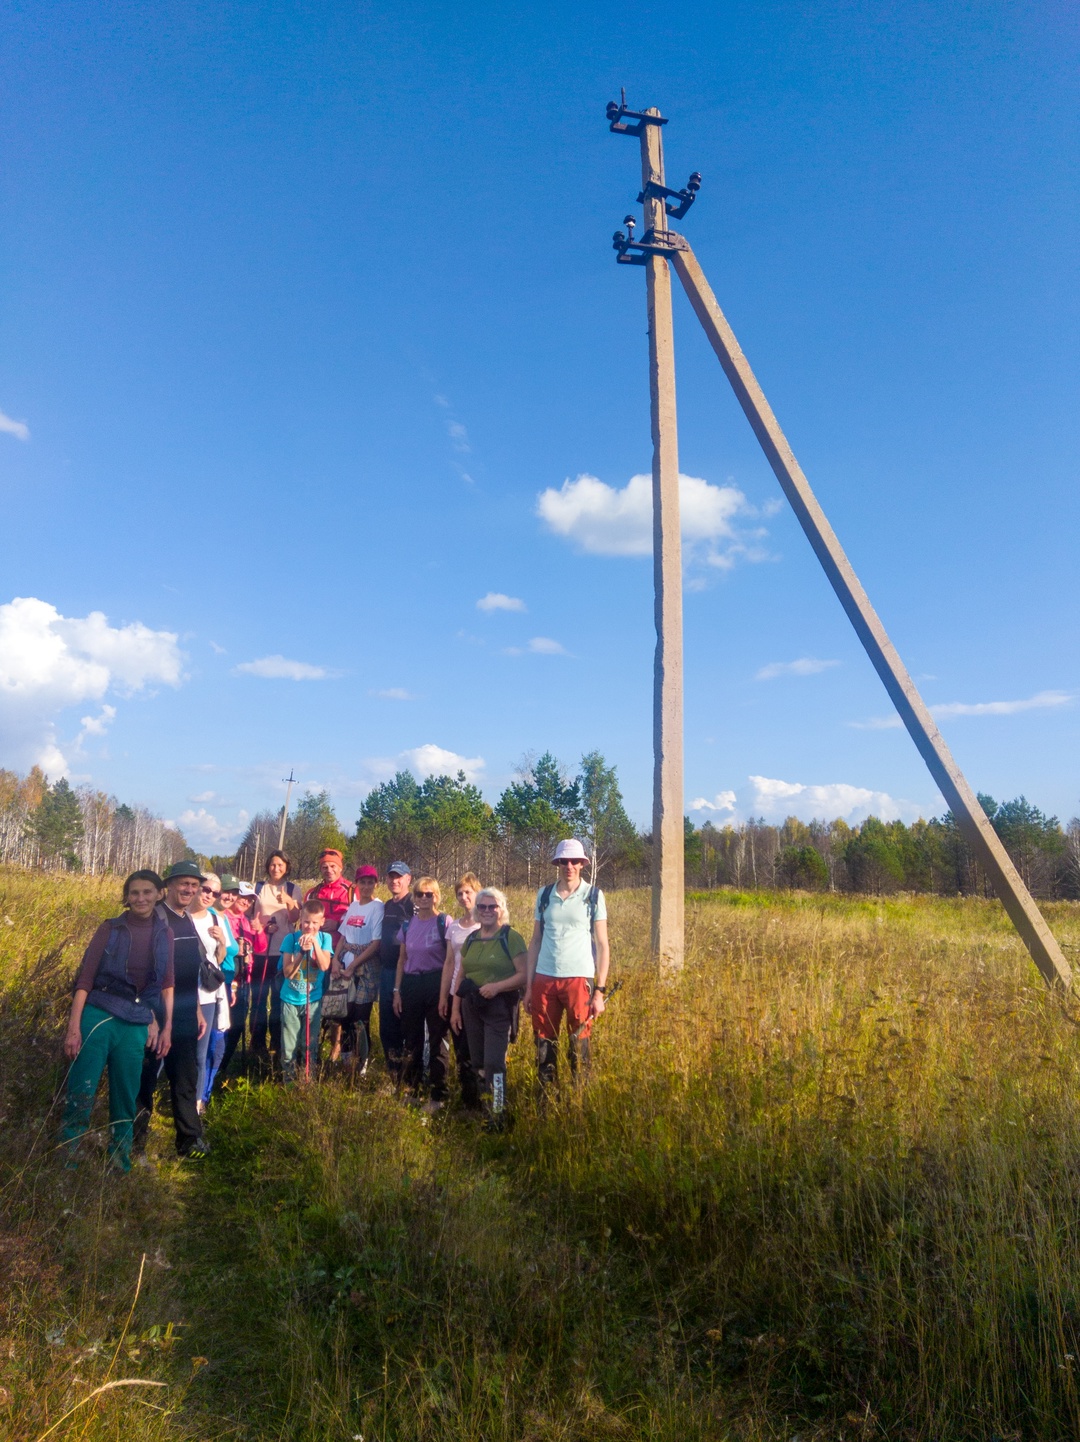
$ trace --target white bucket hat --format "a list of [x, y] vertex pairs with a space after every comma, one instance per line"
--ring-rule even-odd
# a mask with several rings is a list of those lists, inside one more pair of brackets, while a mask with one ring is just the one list
[[562, 860], [577, 860], [588, 863], [589, 858], [582, 843], [576, 839], [567, 839], [559, 842], [552, 858], [553, 863]]

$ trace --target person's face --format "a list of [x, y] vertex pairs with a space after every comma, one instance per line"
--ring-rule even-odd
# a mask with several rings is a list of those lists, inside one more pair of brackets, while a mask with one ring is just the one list
[[411, 883], [411, 878], [410, 874], [389, 873], [387, 877], [387, 885], [393, 899], [400, 900], [407, 896]]
[[201, 882], [194, 877], [181, 877], [167, 882], [166, 893], [170, 906], [176, 911], [185, 911], [199, 894]]
[[456, 889], [456, 896], [459, 903], [463, 910], [472, 912], [476, 899], [476, 892], [474, 888], [469, 885], [465, 885]]
[[491, 928], [497, 925], [499, 917], [499, 911], [498, 904], [490, 898], [486, 898], [476, 904], [476, 914], [481, 923], [482, 928]]
[[572, 884], [576, 883], [580, 878], [584, 864], [583, 860], [567, 859], [560, 859], [557, 864], [559, 879], [564, 880]]
[[252, 909], [255, 898], [248, 896], [238, 896], [235, 903], [235, 910], [241, 915], [247, 915]]
[[342, 863], [337, 857], [323, 857], [319, 863], [320, 869], [324, 882], [331, 883], [337, 880], [342, 875]]
[[273, 883], [278, 884], [284, 879], [287, 873], [287, 868], [285, 863], [278, 857], [273, 857], [269, 862], [267, 866], [267, 873], [268, 877]]
[[216, 906], [221, 899], [220, 886], [208, 881], [201, 884], [198, 905], [202, 909]]
[[437, 900], [435, 892], [431, 890], [414, 889], [413, 894], [414, 905], [418, 913], [423, 917], [429, 916], [434, 909]]
[[233, 912], [236, 908], [236, 903], [238, 899], [237, 893], [233, 892], [222, 892], [221, 897], [221, 902], [224, 909], [229, 912]]
[[302, 934], [314, 935], [321, 931], [323, 925], [324, 917], [324, 913], [309, 913], [305, 912], [301, 919], [300, 930]]
[[362, 877], [357, 880], [356, 884], [360, 900], [362, 904], [367, 904], [373, 899], [376, 882], [376, 879], [371, 877]]
[[126, 896], [128, 907], [133, 914], [144, 919], [152, 914], [154, 907], [160, 899], [161, 893], [152, 883], [146, 880], [135, 880], [128, 886]]

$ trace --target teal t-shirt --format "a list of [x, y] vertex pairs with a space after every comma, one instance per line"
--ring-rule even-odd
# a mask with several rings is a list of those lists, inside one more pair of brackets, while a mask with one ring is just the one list
[[[294, 977], [283, 979], [280, 992], [281, 1000], [302, 1007], [309, 1003], [313, 1005], [321, 1000], [328, 971], [323, 972], [313, 958], [304, 961]], [[278, 971], [284, 971], [282, 958], [300, 951], [300, 931], [293, 931], [283, 939], [278, 964]], [[333, 939], [325, 932], [318, 932], [315, 945], [321, 950], [333, 952]]]
[[[542, 919], [540, 912], [543, 888], [537, 895], [533, 918], [544, 921], [543, 935], [536, 968], [536, 974], [561, 978], [576, 977], [594, 978], [595, 962], [592, 943], [592, 920], [588, 903], [591, 886], [583, 878], [577, 888], [565, 898], [560, 897], [556, 886], [552, 887], [546, 911]], [[608, 919], [603, 892], [598, 890], [595, 913], [596, 921]]]

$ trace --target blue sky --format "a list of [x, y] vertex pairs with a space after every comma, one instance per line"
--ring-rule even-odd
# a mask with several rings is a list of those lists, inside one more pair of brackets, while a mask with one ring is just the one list
[[[792, 3], [620, 5], [144, 4], [7, 6], [0, 21], [6, 55], [0, 466], [8, 540], [0, 599], [0, 763], [24, 768], [35, 759], [177, 819], [200, 847], [227, 846], [252, 811], [279, 805], [290, 766], [305, 785], [328, 786], [347, 823], [368, 788], [397, 767], [465, 766], [494, 799], [525, 752], [550, 748], [569, 763], [596, 747], [618, 766], [631, 814], [644, 822], [650, 809], [652, 600], [639, 477], [650, 469], [643, 274], [614, 264], [609, 238], [638, 192], [636, 145], [607, 133], [603, 105], [625, 85], [630, 103], [663, 108], [669, 181], [703, 172], [700, 201], [682, 223], [835, 529], [973, 785], [1000, 797], [1021, 793], [1064, 818], [1079, 810], [1076, 632], [1077, 433], [1077, 19], [1065, 5]], [[681, 296], [675, 297], [681, 464], [687, 482], [686, 785], [691, 816], [939, 813], [944, 807], [842, 614]]]

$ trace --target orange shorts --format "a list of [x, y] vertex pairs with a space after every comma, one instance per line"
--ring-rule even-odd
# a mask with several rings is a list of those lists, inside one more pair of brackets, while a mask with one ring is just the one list
[[590, 1035], [592, 1023], [590, 1008], [593, 986], [591, 981], [584, 977], [559, 978], [536, 974], [534, 978], [530, 1000], [533, 1029], [537, 1039], [551, 1041], [557, 1040], [564, 1011], [567, 1018], [567, 1025], [570, 1035], [584, 1039]]

